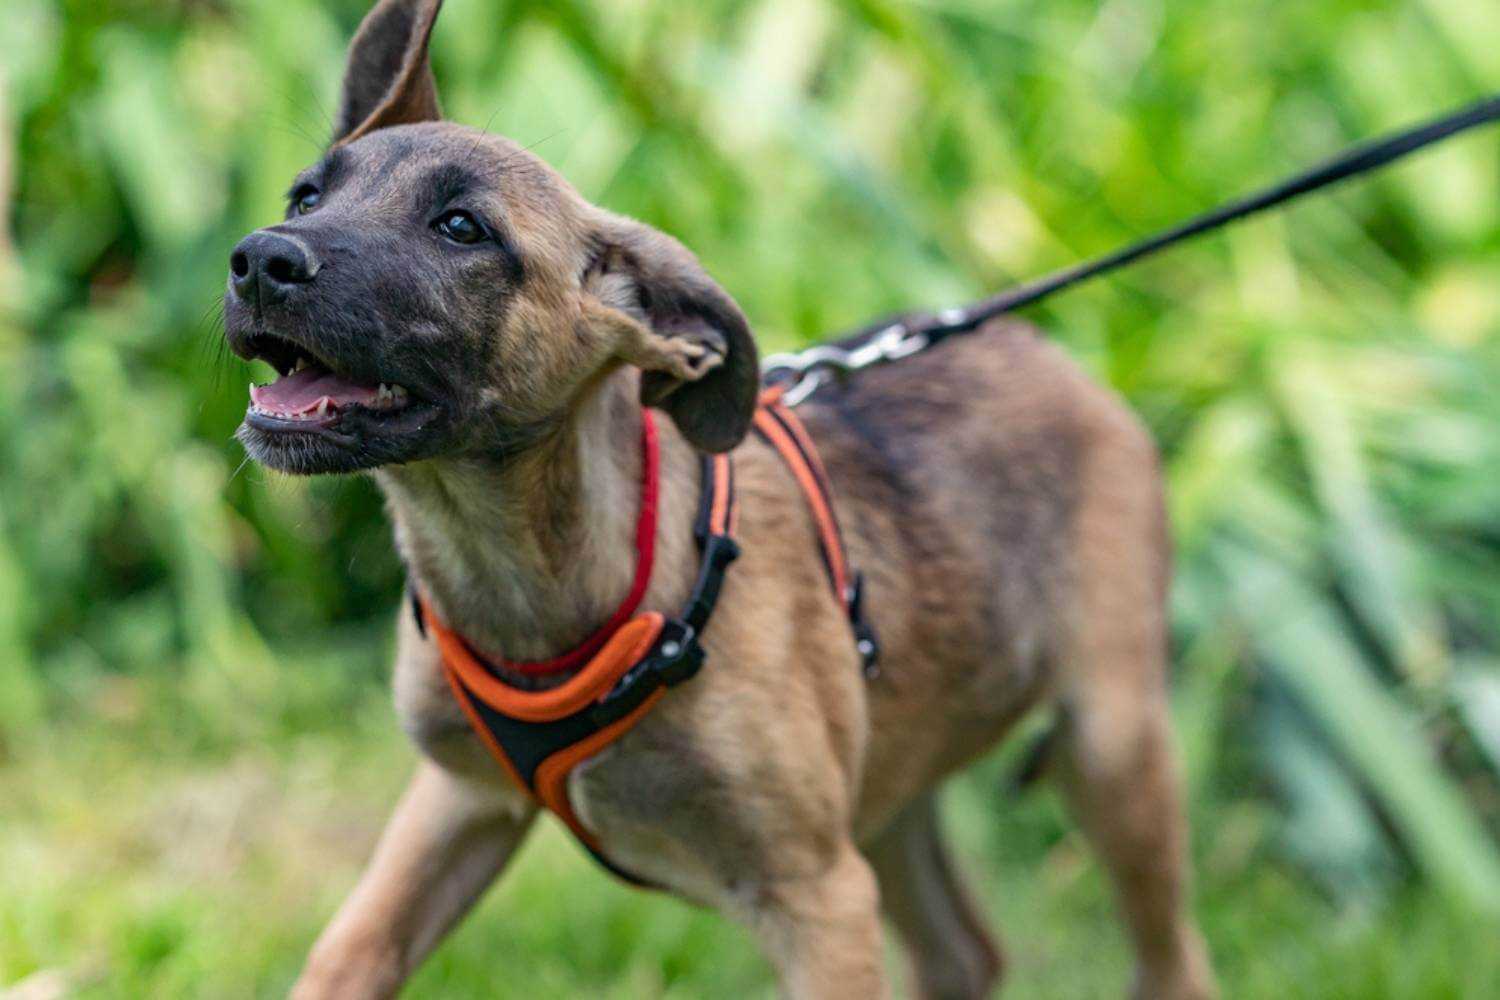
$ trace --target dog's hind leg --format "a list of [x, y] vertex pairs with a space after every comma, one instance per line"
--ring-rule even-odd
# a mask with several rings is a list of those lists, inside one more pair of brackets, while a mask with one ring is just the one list
[[535, 810], [485, 787], [471, 785], [429, 761], [423, 761], [380, 839], [375, 854], [360, 882], [317, 942], [292, 993], [294, 1000], [355, 997], [374, 998], [395, 996], [406, 979], [499, 873], [529, 826]]
[[1058, 772], [1073, 811], [1111, 874], [1128, 927], [1137, 961], [1136, 997], [1140, 1000], [1204, 1000], [1214, 995], [1208, 960], [1199, 934], [1187, 912], [1186, 827], [1183, 819], [1164, 704], [1117, 704], [1118, 712], [1104, 718], [1109, 699], [1078, 706], [1068, 721]]
[[897, 930], [909, 956], [915, 994], [926, 1000], [982, 1000], [990, 995], [999, 980], [1003, 964], [1001, 952], [958, 879], [942, 838], [935, 792], [930, 791], [910, 804], [871, 845], [867, 852], [879, 880], [882, 906]]
[[1076, 520], [1078, 558], [1072, 586], [1075, 599], [1066, 625], [1059, 689], [1062, 720], [1057, 771], [1073, 811], [1112, 876], [1137, 960], [1136, 996], [1142, 1000], [1203, 1000], [1215, 994], [1205, 947], [1188, 910], [1188, 835], [1170, 726], [1166, 676], [1168, 547], [1154, 445], [1129, 419], [1107, 423], [1090, 452]]

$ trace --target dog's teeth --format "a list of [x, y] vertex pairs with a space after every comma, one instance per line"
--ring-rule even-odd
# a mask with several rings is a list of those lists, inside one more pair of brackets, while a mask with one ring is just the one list
[[377, 391], [377, 402], [384, 403], [392, 401], [392, 392], [390, 388], [387, 384], [383, 382], [379, 384]]
[[309, 367], [311, 362], [304, 356], [299, 356], [296, 361], [293, 368], [293, 372], [299, 372]]
[[329, 399], [325, 396], [320, 399], [316, 412], [317, 418], [322, 418], [326, 416], [329, 408]]
[[401, 402], [407, 398], [407, 391], [401, 385], [393, 385], [390, 389], [390, 394], [394, 401]]

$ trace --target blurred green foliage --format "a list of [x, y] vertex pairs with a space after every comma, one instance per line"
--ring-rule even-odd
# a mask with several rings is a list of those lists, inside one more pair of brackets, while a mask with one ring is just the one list
[[[0, 39], [0, 545], [0, 985], [23, 978], [109, 996], [275, 995], [353, 875], [409, 761], [380, 689], [400, 574], [373, 489], [363, 480], [304, 483], [244, 467], [232, 438], [252, 371], [223, 352], [216, 323], [227, 252], [240, 234], [275, 217], [288, 180], [321, 150], [359, 0], [7, 0]], [[1230, 996], [1483, 997], [1500, 981], [1500, 474], [1500, 145], [1493, 134], [1466, 138], [1388, 173], [1066, 295], [1034, 318], [1145, 415], [1167, 454], [1176, 542], [1177, 716], [1193, 803], [1201, 911]], [[1462, 102], [1500, 83], [1500, 8], [1467, 0], [1328, 0], [1314, 5], [1174, 0], [706, 0], [450, 0], [433, 45], [448, 116], [530, 143], [593, 200], [666, 228], [700, 253], [774, 349], [818, 339], [887, 311], [963, 301], [1136, 236], [1369, 136]], [[549, 828], [510, 878], [418, 979], [417, 995], [734, 995], [766, 991], [767, 972], [732, 928], [675, 904], [608, 886]], [[948, 810], [992, 912], [1011, 930], [1017, 995], [1075, 997], [1118, 991], [1127, 967], [1100, 878], [1048, 792], [1008, 799], [995, 760], [956, 786]]]

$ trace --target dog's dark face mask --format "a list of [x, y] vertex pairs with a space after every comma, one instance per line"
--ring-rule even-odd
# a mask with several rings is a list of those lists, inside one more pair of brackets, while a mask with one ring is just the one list
[[501, 454], [525, 447], [562, 421], [581, 393], [622, 363], [640, 367], [642, 402], [665, 408], [691, 443], [711, 452], [731, 448], [747, 431], [757, 384], [754, 345], [740, 311], [680, 244], [651, 229], [590, 206], [538, 159], [505, 139], [441, 122], [426, 51], [438, 0], [382, 0], [366, 19], [351, 47], [337, 136], [330, 152], [294, 180], [284, 221], [245, 237], [231, 255], [225, 314], [228, 342], [239, 356], [266, 360], [281, 377], [255, 387], [239, 437], [255, 460], [292, 473], [346, 472], [463, 453]]

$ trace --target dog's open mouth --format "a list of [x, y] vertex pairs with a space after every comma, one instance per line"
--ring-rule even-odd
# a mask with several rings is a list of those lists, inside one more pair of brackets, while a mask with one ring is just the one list
[[306, 432], [336, 429], [350, 417], [362, 418], [356, 422], [366, 426], [422, 408], [422, 402], [401, 385], [386, 381], [365, 380], [338, 372], [291, 341], [276, 336], [260, 334], [251, 341], [253, 355], [269, 363], [280, 375], [268, 385], [250, 384], [250, 402], [245, 421], [256, 429], [272, 432]]
[[246, 355], [268, 362], [280, 376], [265, 386], [251, 383], [249, 405], [238, 435], [254, 458], [272, 467], [295, 473], [344, 472], [396, 462], [410, 461], [427, 454], [445, 424], [444, 408], [393, 382], [343, 372], [286, 338], [260, 333], [248, 341]]
[[383, 382], [373, 385], [361, 384], [334, 372], [306, 356], [300, 356], [290, 371], [268, 385], [251, 385], [249, 415], [275, 422], [315, 423], [333, 427], [344, 413], [356, 408], [381, 413], [396, 413], [411, 405], [412, 398], [404, 387]]

